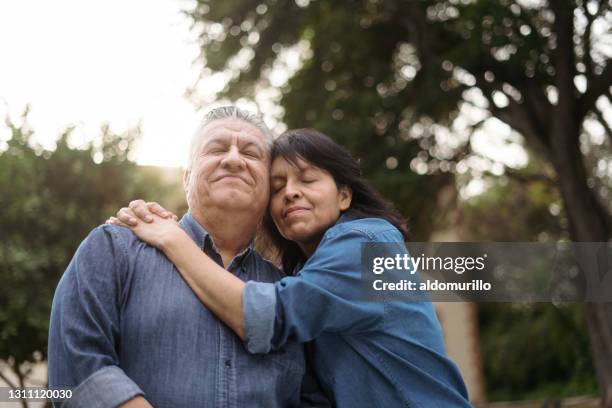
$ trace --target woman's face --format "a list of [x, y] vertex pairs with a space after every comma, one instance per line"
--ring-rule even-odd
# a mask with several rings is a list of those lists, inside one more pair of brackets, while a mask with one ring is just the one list
[[313, 166], [304, 160], [296, 159], [296, 166], [281, 157], [277, 157], [273, 162], [271, 168], [271, 188], [270, 211], [273, 219], [280, 232], [285, 238], [296, 242], [306, 254], [310, 255], [315, 249], [325, 231], [337, 221], [342, 211], [349, 208], [352, 196], [349, 188], [345, 187], [338, 188], [332, 176], [326, 170]]

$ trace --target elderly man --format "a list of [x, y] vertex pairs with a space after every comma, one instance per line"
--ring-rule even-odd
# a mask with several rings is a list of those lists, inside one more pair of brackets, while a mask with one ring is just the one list
[[[233, 333], [202, 305], [163, 253], [139, 240], [129, 229], [111, 225], [104, 225], [94, 229], [80, 246], [58, 285], [53, 302], [49, 338], [49, 385], [54, 388], [74, 388], [73, 397], [64, 405], [88, 407], [251, 407], [282, 407], [299, 405], [305, 366], [302, 346], [292, 343], [282, 351], [267, 355], [250, 355]], [[211, 111], [192, 141], [188, 168], [183, 179], [189, 211], [179, 223], [203, 251], [241, 279], [271, 282], [281, 278], [281, 272], [253, 250], [250, 243], [267, 206], [269, 191], [269, 152], [272, 141], [271, 133], [258, 117], [234, 107], [223, 107]]]

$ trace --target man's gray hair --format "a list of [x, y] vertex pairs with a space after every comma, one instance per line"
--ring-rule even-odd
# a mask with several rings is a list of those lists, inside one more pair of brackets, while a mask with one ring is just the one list
[[202, 137], [201, 130], [213, 121], [225, 119], [233, 119], [242, 120], [251, 124], [258, 128], [263, 135], [268, 149], [271, 149], [274, 138], [272, 132], [260, 116], [246, 110], [237, 107], [233, 105], [228, 105], [215, 108], [206, 113], [200, 125], [192, 138], [189, 151], [188, 168], [190, 168], [195, 154], [199, 149]]

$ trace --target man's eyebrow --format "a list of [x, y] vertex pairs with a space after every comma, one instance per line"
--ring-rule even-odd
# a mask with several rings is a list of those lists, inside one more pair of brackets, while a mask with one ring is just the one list
[[248, 140], [244, 143], [243, 147], [246, 148], [253, 146], [263, 151], [264, 150], [260, 143], [255, 142], [255, 141]]
[[[216, 134], [214, 133], [207, 137], [205, 142], [203, 143], [203, 147], [216, 142], [223, 145], [227, 145], [231, 143], [232, 136], [229, 136], [225, 134]], [[255, 146], [263, 151], [267, 150], [264, 147], [264, 142], [250, 136], [243, 136], [239, 142], [242, 147], [248, 147], [251, 145]]]
[[202, 146], [205, 147], [211, 144], [218, 143], [216, 144], [226, 145], [230, 143], [221, 136], [216, 136], [214, 135], [207, 138], [206, 139]]

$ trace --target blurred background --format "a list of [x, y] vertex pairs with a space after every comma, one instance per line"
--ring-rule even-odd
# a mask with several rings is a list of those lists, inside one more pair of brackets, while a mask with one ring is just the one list
[[[0, 386], [45, 385], [48, 320], [54, 288], [81, 240], [96, 226], [135, 197], [158, 201], [179, 214], [186, 209], [180, 181], [191, 134], [206, 108], [230, 102], [261, 113], [276, 132], [297, 127], [314, 127], [348, 147], [360, 159], [364, 173], [408, 218], [413, 241], [608, 241], [612, 236], [612, 66], [612, 2], [593, 0], [447, 0], [206, 0], [114, 1], [100, 2], [11, 0], [0, 3], [0, 113], [4, 118], [0, 136]], [[474, 405], [499, 407], [612, 406], [612, 304], [441, 303], [436, 305], [450, 356], [459, 364]]]

